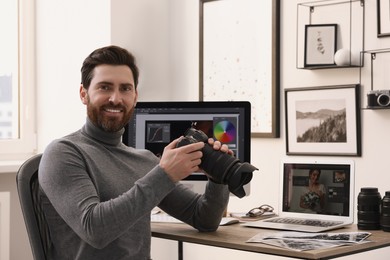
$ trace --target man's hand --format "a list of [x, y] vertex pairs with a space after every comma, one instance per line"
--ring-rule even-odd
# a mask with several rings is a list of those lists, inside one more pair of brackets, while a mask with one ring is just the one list
[[219, 141], [215, 141], [213, 138], [209, 138], [208, 141], [208, 143], [212, 146], [214, 150], [220, 150], [222, 152], [227, 153], [233, 156], [234, 156], [234, 152], [228, 148], [229, 147], [225, 144], [223, 144]]
[[201, 162], [202, 153], [201, 150], [205, 145], [203, 142], [199, 142], [175, 148], [180, 138], [173, 141], [165, 147], [159, 165], [168, 175], [171, 179], [175, 182], [179, 181], [185, 178], [194, 172], [199, 171], [199, 165]]
[[[203, 154], [200, 150], [204, 147], [205, 143], [201, 142], [198, 142], [186, 145], [176, 148], [177, 144], [181, 138], [176, 139], [169, 144], [165, 147], [159, 165], [168, 175], [171, 179], [175, 182], [179, 181], [189, 176], [191, 173], [203, 170], [199, 168]], [[209, 138], [208, 143], [212, 146], [214, 150], [234, 155], [233, 151], [229, 149], [227, 145], [223, 144], [222, 143], [211, 138]]]

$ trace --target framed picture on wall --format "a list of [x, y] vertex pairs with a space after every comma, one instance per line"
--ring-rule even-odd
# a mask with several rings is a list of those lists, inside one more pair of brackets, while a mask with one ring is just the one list
[[390, 1], [388, 0], [377, 0], [377, 36], [380, 37], [390, 36]]
[[337, 49], [337, 24], [313, 24], [309, 25], [305, 25], [305, 41], [304, 64], [305, 67], [316, 66], [334, 65], [334, 55]]
[[359, 91], [359, 84], [355, 85], [347, 85], [285, 89], [286, 136], [286, 153], [289, 155], [321, 155], [344, 156], [361, 156], [361, 141]]
[[251, 133], [253, 137], [275, 138], [279, 136], [280, 99], [279, 82], [280, 25], [280, 0], [200, 0], [200, 32], [199, 87], [199, 101], [249, 101], [251, 105]]

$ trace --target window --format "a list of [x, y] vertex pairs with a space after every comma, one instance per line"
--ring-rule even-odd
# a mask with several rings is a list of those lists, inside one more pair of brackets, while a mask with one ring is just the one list
[[36, 143], [34, 106], [35, 94], [34, 37], [34, 1], [28, 0], [0, 0], [0, 26], [1, 38], [0, 59], [0, 147], [1, 145], [0, 156], [0, 160], [23, 159], [34, 152], [36, 148]]
[[18, 107], [13, 107], [13, 104], [17, 103], [16, 97], [18, 96], [18, 8], [17, 1], [7, 0], [0, 2], [0, 17], [1, 21], [0, 26], [0, 31], [4, 33], [2, 40], [2, 48], [0, 48], [0, 58], [3, 62], [0, 63], [0, 139], [13, 139], [18, 137], [17, 124], [18, 126]]

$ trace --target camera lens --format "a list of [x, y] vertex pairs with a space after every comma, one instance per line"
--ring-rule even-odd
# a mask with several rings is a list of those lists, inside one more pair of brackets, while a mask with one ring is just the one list
[[[227, 184], [230, 192], [240, 198], [244, 197], [246, 193], [243, 188], [243, 186], [251, 181], [253, 174], [252, 172], [258, 169], [247, 162], [241, 163], [240, 160], [228, 154], [215, 150], [209, 145], [205, 145], [202, 150], [203, 155], [200, 167], [207, 172], [207, 173], [214, 182], [222, 184]], [[177, 145], [178, 147], [197, 142], [207, 142], [208, 138], [202, 131], [191, 128], [186, 131], [185, 137], [179, 141]]]
[[202, 149], [203, 155], [202, 161], [200, 167], [206, 171], [215, 182], [223, 184], [228, 184], [229, 190], [231, 192], [238, 197], [241, 198], [245, 196], [245, 192], [243, 188], [245, 184], [249, 183], [252, 178], [253, 174], [252, 172], [257, 169], [253, 166], [248, 163], [242, 163], [236, 158], [232, 156], [225, 153], [219, 151], [215, 151], [211, 146], [207, 145]]
[[358, 196], [358, 224], [357, 222], [358, 229], [367, 230], [371, 230], [380, 229], [380, 213], [381, 197], [379, 192], [377, 188], [367, 187], [366, 188], [362, 188]]
[[390, 96], [386, 94], [380, 94], [377, 99], [377, 103], [381, 106], [389, 106], [390, 104]]
[[381, 209], [381, 211], [380, 224], [383, 231], [390, 232], [390, 191], [386, 191], [385, 195], [382, 200]]

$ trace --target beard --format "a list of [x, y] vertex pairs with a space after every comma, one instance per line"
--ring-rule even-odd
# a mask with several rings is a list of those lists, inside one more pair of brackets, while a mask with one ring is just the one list
[[[134, 110], [134, 107], [129, 109], [125, 106], [121, 105], [117, 106], [109, 104], [98, 107], [91, 104], [88, 99], [87, 110], [87, 114], [92, 123], [101, 129], [107, 132], [116, 132], [122, 129], [129, 121]], [[111, 117], [107, 116], [104, 112], [105, 108], [120, 109], [124, 112], [122, 112], [123, 116], [121, 118], [115, 117]]]

